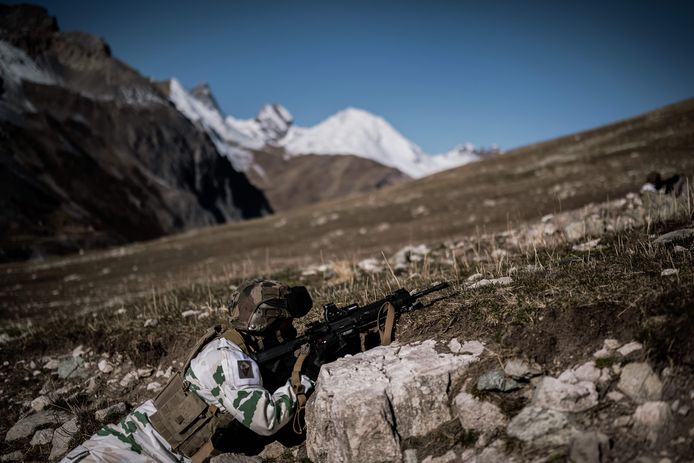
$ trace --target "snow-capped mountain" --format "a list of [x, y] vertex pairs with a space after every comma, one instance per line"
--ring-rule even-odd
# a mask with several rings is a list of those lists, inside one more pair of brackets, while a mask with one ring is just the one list
[[264, 105], [254, 119], [238, 119], [231, 116], [224, 117], [207, 85], [197, 86], [189, 93], [174, 78], [170, 85], [170, 99], [182, 113], [192, 121], [203, 126], [210, 134], [220, 152], [231, 160], [235, 167], [246, 172], [254, 165], [251, 150], [259, 150], [267, 146], [283, 148], [286, 157], [311, 154], [320, 155], [353, 155], [372, 160], [386, 166], [395, 168], [413, 178], [417, 178], [478, 160], [485, 153], [470, 144], [461, 145], [446, 153], [437, 155], [429, 155], [395, 129], [383, 118], [357, 108], [346, 108], [312, 127], [306, 128], [294, 125], [292, 116], [288, 110], [279, 104]]
[[250, 150], [262, 148], [265, 143], [260, 139], [248, 135], [226, 122], [208, 87], [201, 88], [198, 86], [195, 95], [184, 88], [177, 79], [172, 79], [169, 83], [169, 98], [183, 115], [194, 123], [199, 125], [208, 132], [219, 153], [228, 158], [236, 170], [247, 172], [253, 163], [253, 158]]

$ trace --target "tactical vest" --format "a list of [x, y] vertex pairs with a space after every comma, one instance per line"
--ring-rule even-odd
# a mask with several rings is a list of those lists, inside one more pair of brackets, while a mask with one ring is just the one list
[[215, 453], [215, 449], [212, 438], [217, 430], [228, 426], [235, 420], [230, 413], [223, 413], [214, 405], [208, 404], [194, 392], [188, 389], [190, 384], [184, 376], [192, 360], [202, 349], [207, 344], [217, 338], [224, 338], [239, 346], [244, 353], [249, 354], [248, 349], [240, 333], [232, 328], [222, 331], [222, 327], [218, 325], [210, 329], [198, 340], [186, 361], [182, 371], [174, 375], [159, 394], [155, 397], [154, 402], [157, 411], [149, 417], [150, 422], [156, 431], [170, 444], [173, 451], [191, 458], [194, 463], [202, 462]]

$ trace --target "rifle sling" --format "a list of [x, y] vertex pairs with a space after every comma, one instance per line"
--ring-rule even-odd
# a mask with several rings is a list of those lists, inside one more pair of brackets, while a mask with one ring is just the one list
[[[392, 341], [395, 319], [395, 308], [391, 302], [385, 302], [379, 310], [377, 318], [377, 323], [381, 344], [382, 346], [389, 345]], [[384, 310], [386, 311], [385, 323], [382, 329], [381, 325], [381, 315]]]

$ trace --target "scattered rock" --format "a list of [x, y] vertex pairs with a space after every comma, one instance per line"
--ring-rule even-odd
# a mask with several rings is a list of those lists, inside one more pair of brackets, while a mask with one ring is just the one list
[[33, 436], [30, 442], [30, 446], [45, 445], [51, 443], [54, 435], [54, 430], [49, 428], [50, 429], [43, 429], [36, 432]]
[[575, 433], [570, 443], [569, 458], [570, 463], [600, 463], [608, 461], [607, 456], [610, 446], [608, 437], [600, 432], [592, 431]]
[[139, 379], [138, 376], [137, 371], [131, 371], [124, 376], [119, 383], [121, 387], [127, 388], [131, 386]]
[[508, 435], [537, 447], [548, 446], [558, 446], [568, 444], [576, 430], [570, 425], [565, 413], [554, 410], [550, 410], [532, 405], [526, 407], [517, 415], [512, 419], [507, 428]]
[[424, 459], [421, 463], [451, 463], [460, 461], [457, 454], [453, 450], [449, 450], [448, 452], [443, 455], [437, 457], [429, 456]]
[[202, 312], [198, 310], [194, 310], [190, 309], [192, 310], [187, 310], [182, 312], [181, 315], [183, 318], [187, 318], [195, 316], [201, 313]]
[[86, 394], [91, 395], [95, 394], [96, 393], [99, 386], [99, 382], [98, 382], [96, 377], [92, 376], [92, 377], [88, 379], [85, 383], [85, 390]]
[[162, 385], [158, 382], [155, 381], [150, 383], [147, 386], [147, 391], [157, 392], [161, 390], [162, 389]]
[[144, 322], [144, 326], [145, 328], [150, 327], [156, 327], [158, 324], [158, 319], [148, 319]]
[[60, 362], [58, 359], [50, 359], [45, 363], [43, 368], [49, 370], [55, 370], [59, 368]]
[[51, 460], [56, 460], [64, 456], [70, 449], [70, 445], [73, 438], [79, 431], [80, 427], [76, 418], [66, 422], [54, 432], [52, 443], [52, 447], [49, 458]]
[[662, 396], [662, 384], [657, 375], [647, 363], [630, 363], [623, 367], [617, 388], [637, 403], [642, 403], [648, 401], [658, 401]]
[[559, 411], [572, 412], [579, 412], [587, 410], [598, 404], [598, 396], [595, 386], [592, 382], [584, 381], [577, 382], [576, 384], [570, 384], [551, 377], [543, 377], [537, 387], [532, 401], [533, 405]]
[[672, 268], [668, 268], [663, 270], [662, 269], [661, 276], [673, 276], [678, 274], [679, 273], [678, 269]]
[[258, 456], [265, 460], [274, 460], [278, 459], [283, 456], [288, 449], [284, 445], [277, 441], [273, 441], [273, 442], [265, 446]]
[[676, 245], [675, 247], [674, 245], [673, 251], [677, 253], [686, 252], [690, 250], [682, 246], [678, 245]]
[[139, 378], [143, 378], [148, 377], [152, 375], [154, 371], [154, 369], [150, 367], [146, 368], [143, 368], [137, 369], [136, 373]]
[[641, 344], [637, 342], [633, 341], [631, 342], [626, 344], [616, 351], [624, 357], [626, 357], [635, 352], [642, 350], [643, 348], [642, 344]]
[[120, 402], [95, 412], [95, 417], [97, 421], [102, 422], [106, 421], [112, 417], [117, 415], [119, 416], [125, 413], [127, 409], [126, 404], [122, 402]]
[[678, 243], [685, 243], [694, 240], [694, 228], [687, 228], [670, 232], [662, 235], [653, 241], [656, 244], [664, 245]]
[[99, 361], [97, 365], [99, 370], [103, 373], [108, 374], [112, 372], [114, 368], [112, 364], [107, 360], [103, 359]]
[[497, 286], [506, 286], [511, 285], [513, 281], [511, 277], [501, 277], [494, 279], [483, 279], [469, 285], [468, 288], [471, 289], [475, 289], [483, 287], [492, 285]]
[[31, 401], [31, 408], [35, 411], [40, 411], [44, 409], [49, 405], [52, 403], [52, 402], [49, 397], [45, 395], [42, 395]]
[[450, 385], [463, 377], [469, 364], [478, 360], [478, 355], [457, 355], [436, 352], [436, 341], [430, 340], [415, 344], [382, 346], [355, 355], [341, 358], [321, 368], [316, 389], [310, 400], [306, 413], [307, 432], [306, 445], [308, 457], [313, 461], [402, 461], [401, 441], [410, 437], [423, 436], [455, 418], [449, 406]]
[[606, 394], [607, 397], [611, 400], [617, 402], [623, 399], [625, 395], [617, 391], [611, 391]]
[[81, 377], [86, 377], [90, 374], [82, 368], [84, 361], [79, 355], [78, 357], [71, 357], [61, 362], [57, 370], [59, 377], [63, 379]]
[[27, 438], [32, 435], [40, 427], [51, 424], [61, 424], [73, 418], [68, 412], [57, 410], [43, 410], [21, 419], [8, 431], [5, 437], [5, 441], [11, 442]]
[[[572, 250], [580, 252], [585, 252], [598, 249], [598, 246], [600, 242], [600, 238], [583, 243], [572, 246]], [[599, 247], [603, 249], [603, 246]]]
[[580, 366], [574, 370], [574, 374], [578, 381], [586, 381], [595, 383], [599, 381], [601, 376], [601, 370], [596, 367], [594, 361], [590, 361]]
[[477, 383], [477, 389], [481, 391], [487, 391], [485, 390], [494, 391], [494, 390], [506, 392], [521, 388], [521, 385], [513, 379], [506, 376], [503, 370], [498, 369], [487, 372], [480, 376]]
[[646, 438], [651, 444], [655, 444], [666, 431], [670, 423], [672, 417], [670, 409], [666, 402], [656, 401], [644, 403], [637, 408], [633, 416], [634, 426], [635, 431]]
[[262, 463], [263, 459], [258, 456], [249, 456], [241, 454], [226, 453], [211, 458], [210, 463]]
[[614, 351], [618, 349], [621, 345], [619, 341], [615, 339], [605, 339], [603, 343], [603, 348], [610, 351]]
[[633, 420], [631, 416], [622, 416], [617, 418], [616, 418], [613, 423], [614, 427], [624, 427], [629, 426], [631, 425]]
[[542, 368], [537, 363], [533, 362], [532, 363], [526, 360], [516, 358], [507, 361], [504, 367], [504, 373], [514, 379], [519, 380], [528, 380], [533, 377], [538, 376], [542, 374]]
[[493, 433], [507, 425], [507, 418], [496, 405], [486, 401], [480, 400], [465, 392], [461, 392], [455, 398], [453, 403], [461, 424], [466, 431], [473, 431], [482, 434], [486, 434]]
[[369, 258], [361, 261], [356, 266], [363, 272], [368, 274], [381, 273], [384, 269], [383, 265], [380, 260], [373, 258]]
[[458, 354], [470, 354], [476, 356], [481, 355], [485, 349], [483, 343], [476, 341], [469, 341], [465, 342], [461, 345], [459, 341], [455, 338], [449, 342], [448, 346], [451, 352]]
[[406, 246], [398, 251], [391, 259], [394, 261], [394, 269], [399, 271], [407, 269], [410, 263], [423, 261], [427, 255], [432, 251], [426, 244], [421, 244], [417, 246]]
[[87, 352], [84, 347], [83, 345], [79, 345], [74, 349], [73, 350], [71, 355], [74, 357], [78, 357], [82, 356]]
[[484, 278], [483, 274], [481, 273], [475, 273], [466, 278], [465, 282], [473, 283], [480, 280]]
[[22, 452], [20, 451], [15, 451], [4, 455], [0, 457], [0, 462], [17, 462], [24, 461], [24, 456]]

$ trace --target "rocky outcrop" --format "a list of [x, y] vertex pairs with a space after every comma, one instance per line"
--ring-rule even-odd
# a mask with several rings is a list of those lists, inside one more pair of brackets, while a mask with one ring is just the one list
[[23, 6], [0, 6], [0, 53], [3, 63], [0, 67], [0, 150], [5, 154], [0, 160], [0, 260], [18, 259], [153, 238], [196, 227], [259, 216], [270, 211], [270, 206], [262, 193], [218, 153], [208, 135], [197, 128], [173, 107], [155, 84], [111, 56], [109, 46], [99, 38], [87, 34], [59, 32], [55, 21], [42, 8]]
[[307, 452], [312, 461], [339, 462], [362, 461], [400, 461], [404, 455], [401, 445], [408, 438], [425, 436], [443, 424], [455, 418], [455, 413], [451, 406], [451, 386], [461, 379], [468, 365], [479, 358], [479, 354], [437, 353], [435, 341], [426, 341], [418, 344], [379, 347], [357, 355], [343, 358], [322, 367], [317, 388], [307, 407]]

